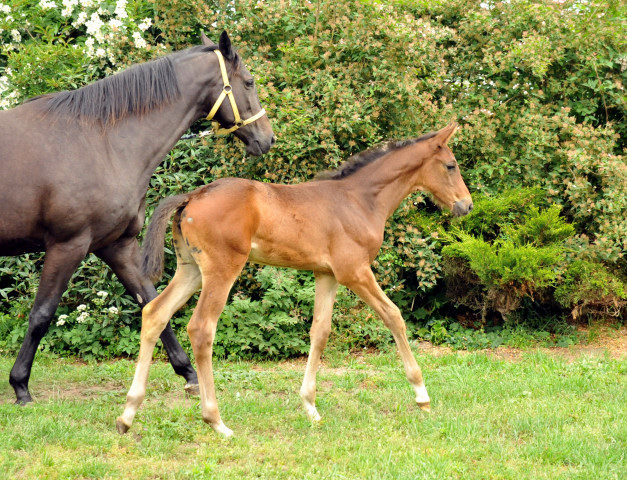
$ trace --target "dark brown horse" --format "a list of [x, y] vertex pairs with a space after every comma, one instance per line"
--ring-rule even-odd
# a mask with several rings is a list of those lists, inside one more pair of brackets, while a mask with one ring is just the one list
[[311, 349], [300, 394], [309, 418], [313, 421], [321, 420], [315, 405], [316, 373], [331, 327], [331, 314], [338, 284], [346, 285], [372, 307], [392, 331], [417, 403], [423, 410], [429, 410], [430, 402], [420, 369], [411, 351], [405, 332], [405, 324], [399, 310], [378, 286], [370, 267], [381, 246], [386, 221], [406, 196], [417, 190], [429, 191], [438, 202], [458, 216], [468, 214], [473, 205], [455, 158], [447, 143], [458, 125], [452, 124], [442, 130], [408, 141], [391, 143], [358, 155], [335, 171], [326, 174], [313, 181], [295, 185], [279, 185], [232, 178], [219, 180], [188, 194], [178, 195], [165, 200], [158, 206], [148, 230], [144, 244], [143, 271], [153, 279], [160, 277], [163, 267], [163, 250], [165, 231], [171, 215], [175, 212], [173, 234], [177, 260], [177, 270], [171, 282], [161, 294], [143, 309], [140, 352], [135, 376], [127, 397], [125, 410], [116, 423], [119, 433], [127, 432], [144, 397], [149, 368], [155, 343], [172, 316], [201, 287], [202, 293], [187, 327], [198, 368], [203, 419], [222, 435], [229, 436], [233, 433], [221, 420], [216, 399], [212, 369], [212, 346], [218, 320], [234, 282], [247, 261], [313, 271], [316, 283], [314, 315], [311, 331]]
[[[29, 318], [29, 327], [10, 375], [10, 382], [21, 405], [31, 401], [28, 383], [36, 350], [48, 328], [70, 278], [86, 254], [93, 252], [110, 266], [130, 294], [142, 307], [157, 295], [149, 279], [140, 272], [140, 256], [136, 237], [144, 224], [145, 198], [151, 176], [157, 166], [191, 124], [215, 110], [215, 119], [224, 127], [240, 127], [233, 133], [246, 144], [248, 154], [259, 155], [267, 152], [275, 141], [269, 120], [261, 109], [253, 80], [224, 31], [217, 46], [203, 35], [203, 44], [135, 67], [77, 90], [36, 97], [13, 109], [0, 112], [0, 256], [46, 251], [39, 287]], [[198, 383], [196, 374], [168, 324], [161, 337], [175, 371], [186, 378], [188, 386]], [[224, 102], [216, 109], [212, 108], [223, 96], [225, 74], [231, 82], [229, 98], [235, 98], [238, 112], [233, 110], [234, 102]], [[226, 72], [221, 74], [220, 62], [224, 63]], [[254, 124], [245, 122], [255, 116]]]

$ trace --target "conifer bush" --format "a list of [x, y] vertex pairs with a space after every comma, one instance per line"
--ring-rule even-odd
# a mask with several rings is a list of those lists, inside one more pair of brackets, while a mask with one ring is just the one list
[[[537, 194], [537, 190], [517, 189], [495, 198], [477, 198], [476, 203], [477, 217], [483, 219], [479, 222], [474, 218], [462, 219], [458, 226], [450, 231], [442, 251], [447, 292], [452, 300], [476, 313], [484, 324], [489, 312], [499, 312], [507, 324], [514, 311], [516, 319], [525, 318], [524, 309], [532, 318], [540, 311], [546, 312], [569, 313], [576, 319], [583, 313], [619, 318], [627, 305], [624, 283], [601, 262], [593, 259], [584, 239], [575, 235], [575, 228], [560, 215], [562, 208], [554, 204], [542, 209], [525, 200]], [[490, 218], [496, 223], [492, 226], [485, 220]]]

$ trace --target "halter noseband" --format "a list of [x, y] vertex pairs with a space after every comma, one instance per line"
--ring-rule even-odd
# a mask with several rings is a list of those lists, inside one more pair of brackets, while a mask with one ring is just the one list
[[226, 97], [229, 99], [234, 115], [235, 122], [233, 127], [229, 128], [220, 128], [220, 124], [216, 121], [212, 122], [216, 134], [221, 135], [225, 135], [230, 133], [261, 118], [266, 112], [263, 108], [255, 115], [243, 121], [242, 122], [228, 77], [223, 56], [220, 51], [216, 49], [215, 52], [219, 61], [220, 68], [223, 81], [224, 84], [223, 89], [211, 110], [207, 116], [206, 119], [211, 121], [214, 117]]

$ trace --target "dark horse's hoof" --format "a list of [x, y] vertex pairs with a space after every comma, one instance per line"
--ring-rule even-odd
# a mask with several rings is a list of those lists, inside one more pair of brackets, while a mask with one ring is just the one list
[[199, 388], [199, 384], [197, 384], [187, 383], [184, 388], [187, 395], [194, 396], [199, 396], [200, 394]]
[[33, 403], [33, 399], [29, 396], [25, 397], [17, 398], [15, 402], [16, 405], [25, 406], [29, 404]]

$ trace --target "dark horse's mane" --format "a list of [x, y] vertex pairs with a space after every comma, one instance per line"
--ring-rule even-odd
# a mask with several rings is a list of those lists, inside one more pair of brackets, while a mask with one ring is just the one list
[[354, 155], [342, 163], [337, 169], [333, 170], [324, 171], [317, 174], [314, 180], [338, 180], [344, 178], [353, 174], [362, 168], [387, 154], [399, 149], [433, 138], [438, 132], [430, 132], [419, 137], [400, 141], [392, 140]]
[[[121, 72], [97, 81], [75, 90], [56, 93], [33, 98], [28, 101], [40, 98], [47, 99], [46, 112], [87, 120], [98, 120], [104, 125], [111, 125], [130, 115], [142, 116], [151, 110], [176, 100], [180, 97], [180, 90], [173, 62], [174, 57], [188, 55], [197, 52], [217, 50], [217, 45], [200, 45], [144, 63], [135, 65]], [[240, 57], [236, 55], [233, 63], [237, 66]]]

